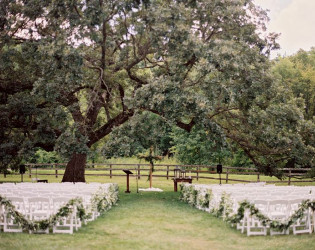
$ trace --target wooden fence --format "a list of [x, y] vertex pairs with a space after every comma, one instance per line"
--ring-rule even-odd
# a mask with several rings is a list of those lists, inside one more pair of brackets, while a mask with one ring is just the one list
[[[223, 173], [218, 175], [216, 166], [200, 165], [188, 165], [156, 164], [154, 167], [153, 177], [158, 177], [170, 179], [174, 178], [174, 169], [180, 169], [185, 172], [186, 175], [198, 181], [200, 179], [209, 179], [221, 181], [226, 183], [233, 182], [242, 182], [246, 183], [262, 181], [261, 179], [264, 175], [253, 168], [231, 167], [223, 166]], [[134, 173], [131, 176], [140, 178], [149, 175], [149, 164], [117, 164], [103, 163], [99, 164], [86, 164], [85, 176], [108, 176], [111, 178], [119, 176], [125, 176], [122, 170], [129, 170]], [[37, 178], [40, 176], [54, 176], [58, 178], [63, 175], [66, 164], [62, 163], [58, 163], [54, 164], [26, 164], [26, 168], [27, 172], [24, 174], [29, 176], [29, 178]], [[285, 176], [285, 180], [276, 180], [263, 181], [269, 183], [284, 183], [290, 185], [291, 183], [304, 182], [315, 182], [311, 179], [305, 180], [307, 172], [311, 169], [282, 168]], [[241, 175], [249, 175], [256, 176], [255, 181], [243, 179], [239, 177]], [[43, 170], [47, 170], [44, 173]]]

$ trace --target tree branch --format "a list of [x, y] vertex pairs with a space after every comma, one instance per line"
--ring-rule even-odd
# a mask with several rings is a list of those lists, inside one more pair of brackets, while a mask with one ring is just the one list
[[144, 85], [148, 83], [145, 81], [144, 81], [131, 73], [131, 70], [127, 70], [128, 75], [130, 79], [136, 82], [137, 82], [137, 88], [135, 89], [139, 88]]
[[91, 133], [90, 134], [89, 138], [88, 147], [90, 147], [95, 143], [107, 135], [110, 134], [114, 127], [118, 126], [124, 123], [131, 117], [134, 115], [134, 111], [132, 110], [126, 110], [126, 111], [121, 113], [114, 118], [109, 120], [109, 121], [96, 131]]
[[121, 84], [118, 85], [120, 95], [121, 105], [122, 103], [123, 112], [125, 112], [127, 108], [124, 103], [124, 99], [125, 93], [123, 88]]
[[[177, 120], [176, 122], [176, 126], [185, 130], [189, 133], [195, 124], [195, 120], [193, 117], [192, 120], [188, 124]], [[164, 114], [156, 110], [148, 109], [143, 108], [143, 109], [151, 112], [160, 116], [164, 118]]]

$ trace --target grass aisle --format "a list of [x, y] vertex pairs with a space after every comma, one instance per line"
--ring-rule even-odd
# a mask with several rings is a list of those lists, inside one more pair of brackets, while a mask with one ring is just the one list
[[88, 224], [73, 235], [37, 235], [0, 233], [0, 249], [120, 249], [312, 249], [315, 244], [315, 239], [314, 235], [261, 237], [247, 237], [229, 226], [219, 219], [215, 218], [204, 212], [195, 209], [184, 203], [178, 202], [178, 193], [169, 191], [161, 193], [144, 193], [136, 194], [135, 192], [128, 194], [121, 192], [119, 204], [113, 208], [97, 220]]

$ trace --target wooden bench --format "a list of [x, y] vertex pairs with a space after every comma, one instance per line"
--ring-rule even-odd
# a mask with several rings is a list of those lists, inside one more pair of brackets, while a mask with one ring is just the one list
[[40, 179], [36, 181], [39, 183], [48, 183], [48, 180], [42, 180]]
[[43, 183], [48, 183], [48, 180], [46, 179], [43, 180], [38, 178], [32, 178], [32, 182]]

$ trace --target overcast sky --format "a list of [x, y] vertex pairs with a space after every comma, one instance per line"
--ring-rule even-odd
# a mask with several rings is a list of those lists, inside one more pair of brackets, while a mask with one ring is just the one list
[[315, 0], [254, 0], [255, 3], [265, 9], [269, 9], [270, 11], [268, 15], [271, 20], [267, 27], [270, 32], [274, 32], [281, 33], [280, 39], [278, 41], [282, 49], [274, 53], [273, 58], [276, 54], [285, 55], [291, 55], [297, 52], [301, 48], [307, 51], [312, 47], [315, 47]]

